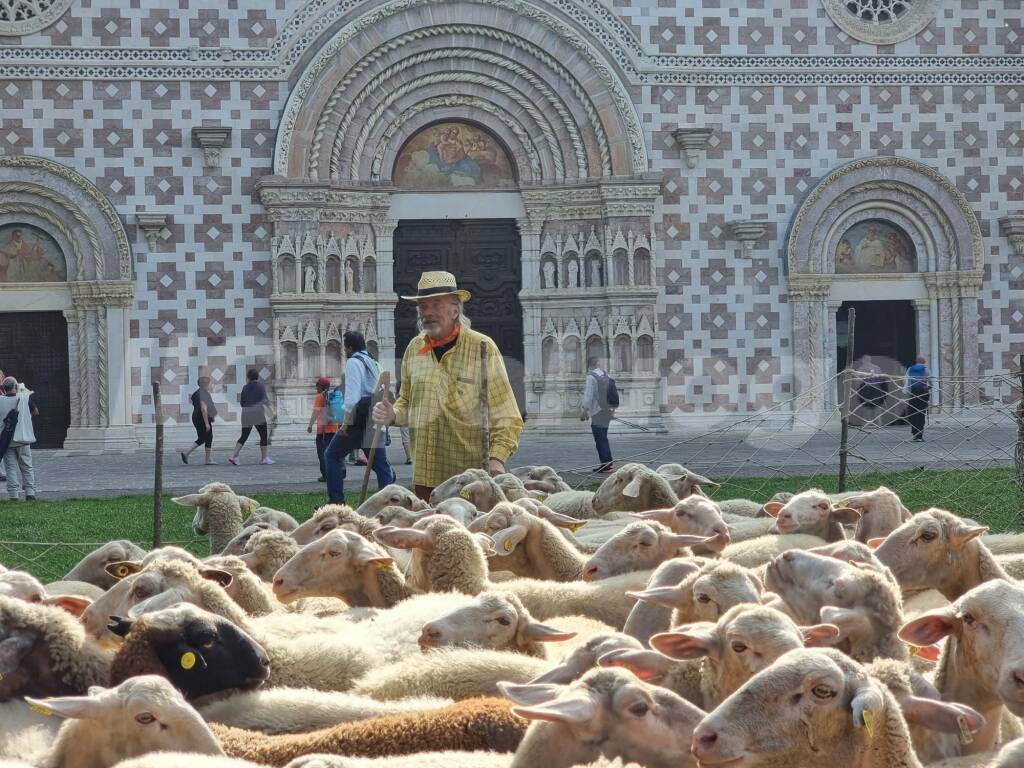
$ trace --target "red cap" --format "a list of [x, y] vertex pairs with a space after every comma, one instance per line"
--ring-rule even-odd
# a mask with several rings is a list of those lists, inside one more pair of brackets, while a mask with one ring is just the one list
[[316, 382], [316, 386], [321, 387], [330, 387], [331, 383], [330, 379], [326, 377], [319, 377]]

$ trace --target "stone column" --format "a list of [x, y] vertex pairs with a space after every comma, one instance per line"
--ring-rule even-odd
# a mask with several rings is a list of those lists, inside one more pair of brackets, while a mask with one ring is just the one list
[[[827, 376], [837, 372], [838, 359], [837, 354], [838, 341], [836, 315], [842, 304], [841, 300], [831, 299], [825, 303], [826, 308], [825, 359], [824, 369]], [[824, 401], [827, 408], [834, 408], [838, 402], [838, 381], [836, 385], [826, 389]]]

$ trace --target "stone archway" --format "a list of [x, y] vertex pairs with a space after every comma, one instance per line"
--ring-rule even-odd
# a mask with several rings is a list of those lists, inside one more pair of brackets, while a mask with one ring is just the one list
[[[836, 342], [835, 313], [843, 301], [872, 298], [913, 301], [917, 313], [918, 347], [929, 359], [932, 372], [949, 382], [933, 390], [933, 404], [945, 407], [967, 406], [977, 399], [978, 355], [978, 295], [983, 275], [981, 230], [968, 202], [949, 180], [927, 165], [902, 157], [878, 157], [855, 161], [836, 169], [812, 189], [796, 213], [787, 241], [787, 261], [793, 328], [793, 348], [798, 409], [821, 412], [834, 401], [831, 388], [823, 386], [834, 366]], [[913, 271], [836, 274], [836, 255], [839, 242], [851, 227], [862, 221], [879, 221], [905, 232], [913, 244], [917, 262]]]
[[127, 235], [115, 209], [97, 188], [73, 170], [48, 159], [29, 156], [1, 156], [0, 169], [0, 224], [22, 223], [42, 231], [56, 242], [66, 261], [67, 281], [0, 283], [0, 303], [5, 312], [62, 311], [67, 324], [71, 424], [64, 448], [87, 449], [126, 449], [138, 446], [130, 420], [128, 353], [129, 313], [133, 300], [132, 262]]
[[[554, 9], [520, 2], [408, 0], [354, 10], [317, 38], [286, 105], [275, 149], [274, 176], [261, 180], [261, 197], [274, 223], [273, 259], [297, 258], [307, 242], [322, 258], [330, 248], [352, 249], [359, 259], [371, 247], [376, 267], [376, 291], [321, 292], [327, 277], [321, 272], [315, 297], [282, 291], [274, 284], [275, 346], [310, 326], [371, 328], [385, 363], [394, 358], [393, 238], [400, 198], [409, 196], [392, 175], [400, 148], [429, 125], [445, 121], [472, 124], [499, 138], [515, 168], [514, 205], [522, 244], [522, 291], [526, 404], [531, 424], [553, 424], [577, 412], [583, 381], [575, 363], [544, 372], [541, 350], [544, 339], [556, 339], [559, 349], [599, 338], [607, 352], [618, 335], [629, 339], [633, 358], [655, 358], [662, 343], [657, 329], [653, 216], [661, 185], [649, 175], [645, 135], [616, 61], [584, 32], [578, 19]], [[657, 370], [617, 370], [624, 417], [659, 422]], [[567, 275], [574, 259], [578, 285], [543, 285], [541, 256], [547, 250]], [[610, 283], [613, 249], [628, 250], [628, 273], [620, 283]], [[587, 283], [586, 264], [592, 265], [596, 285]], [[305, 405], [296, 399], [296, 414]]]

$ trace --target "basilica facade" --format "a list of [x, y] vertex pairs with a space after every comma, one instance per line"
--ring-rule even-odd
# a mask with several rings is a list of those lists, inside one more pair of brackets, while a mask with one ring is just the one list
[[[237, 419], [237, 395], [251, 367], [270, 384], [282, 418], [278, 436], [303, 435], [315, 377], [342, 373], [344, 331], [361, 330], [384, 366], [393, 370], [416, 327], [412, 306], [398, 300], [426, 269], [449, 269], [475, 296], [466, 309], [475, 327], [496, 338], [530, 427], [569, 428], [578, 412], [587, 358], [599, 355], [619, 384], [624, 419], [667, 430], [703, 429], [761, 412], [826, 413], [835, 403], [834, 375], [846, 362], [850, 309], [857, 309], [856, 353], [869, 352], [895, 374], [920, 353], [948, 384], [932, 389], [935, 410], [969, 408], [990, 395], [985, 382], [1014, 368], [1024, 347], [1024, 4], [1021, 0], [963, 3], [945, 0], [333, 0], [22, 0], [0, 7], [0, 365], [39, 390], [55, 420], [40, 441], [50, 447], [129, 450], [151, 440], [156, 420], [187, 430], [188, 399], [199, 376], [210, 376], [228, 422]], [[161, 411], [154, 409], [152, 382], [160, 383]]]

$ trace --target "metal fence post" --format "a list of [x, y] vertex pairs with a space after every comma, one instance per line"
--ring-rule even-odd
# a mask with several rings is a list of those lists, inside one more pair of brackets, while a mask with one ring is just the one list
[[164, 427], [161, 412], [161, 395], [158, 381], [153, 381], [152, 385], [155, 425], [154, 476], [153, 505], [153, 549], [162, 547], [162, 473], [164, 442]]
[[1024, 490], [1024, 353], [1019, 357], [1019, 369], [1018, 373], [1019, 377], [1020, 397], [1016, 410], [1017, 432], [1015, 451], [1015, 466], [1017, 481], [1020, 487]]
[[847, 348], [845, 366], [839, 377], [841, 420], [841, 427], [839, 453], [839, 464], [837, 484], [837, 490], [843, 493], [846, 489], [848, 466], [848, 449], [850, 406], [850, 400], [852, 393], [852, 386], [851, 375], [854, 350], [856, 310], [850, 306], [848, 310], [848, 329]]

